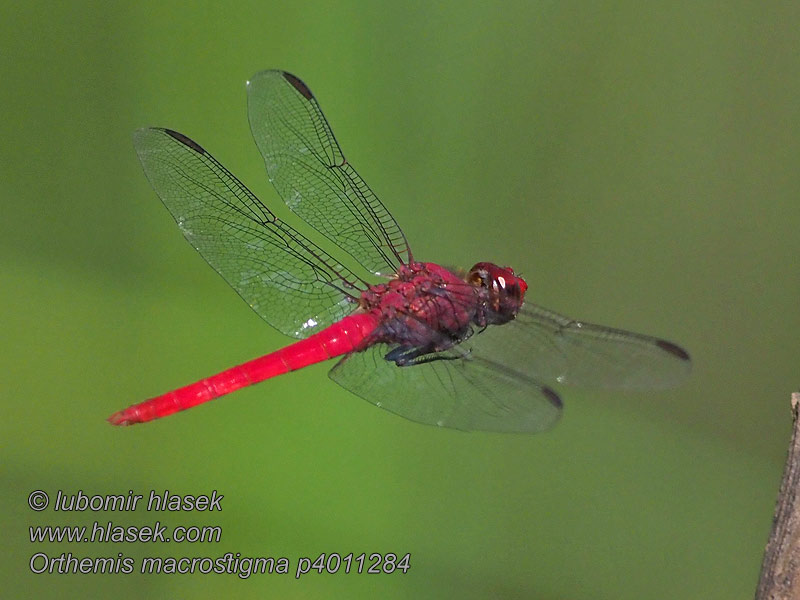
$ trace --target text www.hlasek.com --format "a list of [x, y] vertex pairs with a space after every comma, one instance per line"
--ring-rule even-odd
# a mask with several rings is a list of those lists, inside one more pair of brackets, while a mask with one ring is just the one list
[[171, 535], [166, 535], [167, 527], [158, 521], [152, 526], [123, 526], [115, 525], [110, 521], [103, 523], [95, 521], [87, 534], [87, 526], [33, 526], [29, 527], [31, 542], [60, 542], [75, 543], [79, 542], [92, 543], [113, 542], [111, 543], [157, 542], [166, 543], [170, 542], [185, 543], [208, 542], [212, 543], [221, 541], [222, 530], [220, 526], [174, 526]]

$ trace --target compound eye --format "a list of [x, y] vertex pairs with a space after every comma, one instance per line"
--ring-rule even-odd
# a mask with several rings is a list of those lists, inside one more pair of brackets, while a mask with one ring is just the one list
[[489, 285], [489, 279], [488, 274], [485, 270], [481, 269], [470, 272], [469, 281], [473, 286], [488, 287]]

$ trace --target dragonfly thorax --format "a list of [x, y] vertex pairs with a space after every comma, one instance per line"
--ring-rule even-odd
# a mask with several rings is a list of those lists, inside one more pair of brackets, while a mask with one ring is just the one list
[[439, 349], [469, 337], [474, 326], [482, 327], [506, 323], [514, 319], [522, 305], [527, 284], [509, 268], [483, 262], [476, 264], [465, 276], [434, 263], [413, 262], [399, 267], [395, 277], [386, 283], [372, 286], [362, 294], [360, 302], [362, 309], [376, 313], [383, 324], [379, 338], [403, 345], [416, 346], [430, 346], [431, 339], [439, 339], [432, 345]]
[[[446, 340], [448, 345], [468, 335], [478, 309], [478, 290], [453, 271], [434, 263], [411, 262], [400, 267], [393, 278], [387, 282], [373, 286], [362, 293], [360, 304], [363, 310], [377, 313], [382, 323], [382, 330], [377, 337], [389, 342], [412, 346], [430, 346], [432, 340]], [[441, 342], [434, 341], [432, 346], [441, 347]]]

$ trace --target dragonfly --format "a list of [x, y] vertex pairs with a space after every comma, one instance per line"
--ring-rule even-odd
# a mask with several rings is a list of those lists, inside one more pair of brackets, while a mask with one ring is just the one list
[[[107, 420], [114, 425], [130, 425], [154, 420], [195, 406], [247, 386], [323, 361], [338, 359], [328, 374], [336, 383], [377, 406], [415, 422], [467, 431], [534, 433], [548, 430], [559, 420], [563, 404], [556, 387], [569, 385], [616, 390], [661, 390], [681, 384], [691, 372], [691, 356], [680, 346], [667, 340], [571, 319], [527, 301], [525, 280], [510, 267], [480, 261], [467, 271], [415, 260], [405, 236], [392, 215], [346, 159], [313, 93], [300, 78], [279, 69], [259, 72], [247, 83], [248, 122], [272, 184], [290, 210], [340, 249], [339, 260], [278, 217], [239, 180], [199, 144], [180, 132], [163, 128], [143, 128], [134, 133], [134, 146], [147, 178], [188, 241], [263, 320], [296, 341], [276, 351], [114, 413]], [[345, 254], [354, 259], [353, 270], [343, 265]]]

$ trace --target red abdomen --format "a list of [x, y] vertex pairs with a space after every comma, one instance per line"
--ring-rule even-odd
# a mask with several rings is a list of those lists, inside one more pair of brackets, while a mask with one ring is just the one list
[[313, 335], [267, 355], [231, 368], [218, 374], [127, 408], [112, 415], [107, 419], [114, 425], [128, 425], [145, 422], [172, 414], [211, 400], [246, 386], [356, 350], [364, 339], [375, 329], [379, 321], [378, 312], [368, 312], [348, 316]]

